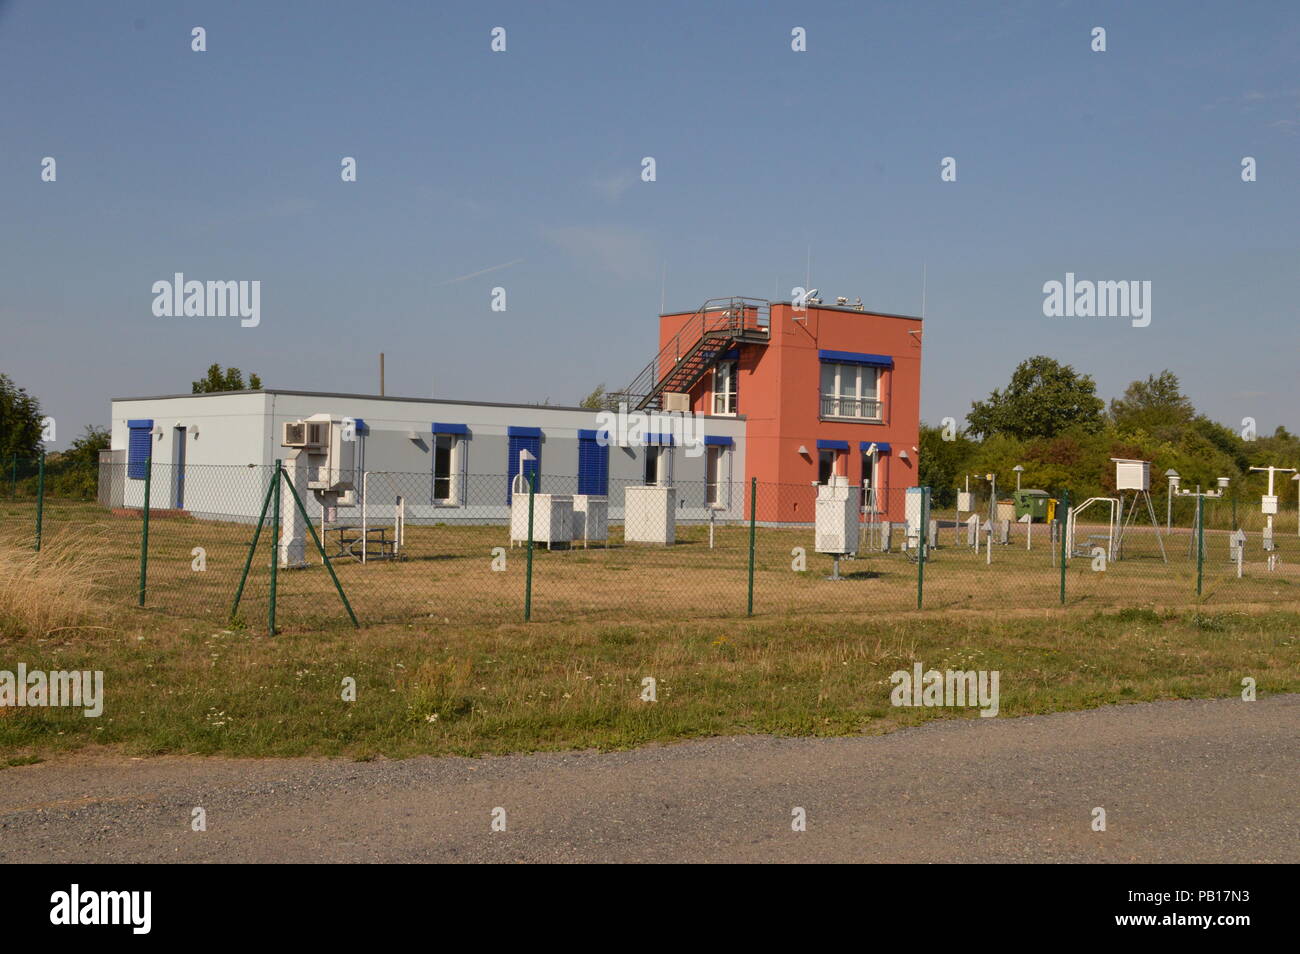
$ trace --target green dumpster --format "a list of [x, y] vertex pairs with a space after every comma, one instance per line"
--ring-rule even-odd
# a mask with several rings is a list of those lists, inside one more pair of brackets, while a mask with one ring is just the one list
[[1013, 492], [1013, 498], [1016, 518], [1019, 519], [1027, 514], [1032, 521], [1046, 521], [1048, 514], [1048, 504], [1051, 496], [1045, 491], [1036, 489], [1022, 489]]

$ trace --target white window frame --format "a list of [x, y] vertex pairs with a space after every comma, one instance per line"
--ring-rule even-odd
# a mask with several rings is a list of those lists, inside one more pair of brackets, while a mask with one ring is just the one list
[[[643, 480], [646, 486], [656, 486], [669, 487], [673, 485], [673, 445], [649, 444], [645, 448], [645, 457], [643, 463]], [[651, 459], [655, 460], [655, 481], [649, 481], [647, 472]]]
[[[432, 475], [433, 505], [440, 507], [458, 507], [463, 505], [463, 496], [466, 482], [465, 477], [467, 456], [464, 435], [456, 434], [433, 434], [434, 444], [432, 448], [433, 460], [431, 465]], [[436, 496], [436, 489], [439, 478], [437, 471], [438, 442], [444, 438], [450, 440], [447, 481], [448, 485], [448, 497], [440, 498]]]
[[885, 472], [884, 460], [885, 454], [877, 452], [874, 456], [863, 450], [862, 455], [864, 466], [862, 504], [862, 513], [867, 514], [878, 514], [886, 512], [881, 503], [887, 504], [887, 500], [882, 501], [881, 491], [888, 491], [883, 484], [882, 476]]
[[[732, 447], [725, 445], [706, 445], [706, 471], [705, 475], [706, 491], [706, 506], [711, 509], [729, 510], [731, 505], [732, 468]], [[710, 458], [715, 459], [717, 472], [714, 480], [710, 481]], [[714, 488], [714, 500], [710, 502], [708, 498], [710, 485]]]
[[[882, 377], [882, 368], [876, 366], [837, 362], [822, 362], [819, 379], [819, 409], [824, 401], [829, 398], [839, 403], [844, 400], [855, 401], [870, 400], [877, 403], [877, 414], [873, 416], [857, 414], [820, 414], [820, 416], [842, 419], [879, 421], [883, 420]], [[826, 368], [833, 368], [833, 383], [831, 392], [824, 391], [823, 377]], [[871, 388], [865, 388], [867, 374], [872, 375]], [[852, 386], [846, 389], [846, 379], [851, 379]]]
[[721, 360], [714, 368], [712, 391], [712, 414], [716, 416], [733, 416], [737, 415], [738, 389], [738, 359]]
[[832, 448], [820, 448], [818, 451], [818, 474], [817, 485], [822, 486], [829, 484], [829, 480], [822, 481], [821, 468], [821, 463], [824, 455], [831, 454], [831, 463], [830, 476], [843, 476], [842, 472], [841, 459], [848, 456], [844, 451]]

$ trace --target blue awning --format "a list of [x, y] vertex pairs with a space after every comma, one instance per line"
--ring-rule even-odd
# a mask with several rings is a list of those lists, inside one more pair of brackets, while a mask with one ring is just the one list
[[590, 440], [603, 441], [609, 444], [609, 434], [607, 430], [587, 429], [579, 429], [577, 433], [579, 440]]
[[860, 449], [865, 452], [870, 448], [871, 444], [875, 444], [879, 453], [889, 453], [891, 450], [891, 443], [883, 441], [860, 441]]
[[536, 438], [540, 439], [542, 436], [542, 429], [538, 427], [508, 426], [507, 431], [508, 437], [517, 437]]
[[827, 350], [819, 350], [819, 359], [826, 362], [845, 363], [888, 368], [892, 368], [894, 364], [893, 357], [886, 355]]
[[820, 450], [828, 449], [846, 451], [849, 449], [849, 442], [842, 440], [817, 440], [817, 448]]
[[712, 446], [733, 446], [734, 442], [733, 438], [729, 436], [711, 435], [706, 435], [704, 438], [705, 445]]
[[353, 418], [355, 433], [364, 435], [367, 431], [367, 425], [363, 418]]
[[431, 431], [435, 434], [458, 435], [468, 435], [469, 431], [467, 425], [463, 424], [453, 423], [433, 422]]
[[646, 443], [650, 445], [672, 446], [674, 443], [674, 436], [670, 433], [646, 433]]

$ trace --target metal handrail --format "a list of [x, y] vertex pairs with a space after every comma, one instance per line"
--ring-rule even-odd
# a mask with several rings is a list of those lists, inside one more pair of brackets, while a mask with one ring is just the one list
[[881, 420], [882, 402], [878, 399], [821, 394], [821, 416], [873, 420]]
[[[707, 299], [646, 367], [622, 391], [612, 392], [615, 398], [633, 404], [651, 395], [657, 385], [697, 343], [708, 335], [723, 333], [734, 337], [748, 330], [767, 334], [770, 326], [770, 304], [769, 300], [735, 296]], [[754, 318], [752, 328], [747, 323], [751, 312]]]

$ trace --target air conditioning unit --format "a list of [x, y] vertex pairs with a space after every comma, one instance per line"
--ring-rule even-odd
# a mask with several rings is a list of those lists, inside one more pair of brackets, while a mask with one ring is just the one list
[[326, 446], [329, 438], [329, 421], [301, 421], [283, 422], [282, 427], [282, 446], [292, 448], [320, 448]]
[[680, 392], [664, 392], [663, 397], [663, 410], [669, 412], [688, 412], [691, 410], [690, 405], [690, 398], [689, 394]]

